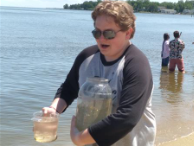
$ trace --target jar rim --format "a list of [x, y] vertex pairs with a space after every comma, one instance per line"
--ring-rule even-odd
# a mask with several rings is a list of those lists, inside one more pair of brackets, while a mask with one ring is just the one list
[[33, 113], [33, 117], [31, 119], [32, 121], [41, 122], [48, 122], [49, 119], [51, 119], [55, 121], [59, 119], [59, 113], [55, 112], [56, 113], [51, 113], [47, 116], [44, 116], [42, 111], [38, 111]]

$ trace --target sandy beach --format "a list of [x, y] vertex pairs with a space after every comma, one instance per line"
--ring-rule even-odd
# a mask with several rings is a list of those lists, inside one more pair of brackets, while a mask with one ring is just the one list
[[167, 142], [160, 145], [158, 146], [194, 146], [194, 133], [193, 133], [189, 135], [175, 140], [173, 141]]

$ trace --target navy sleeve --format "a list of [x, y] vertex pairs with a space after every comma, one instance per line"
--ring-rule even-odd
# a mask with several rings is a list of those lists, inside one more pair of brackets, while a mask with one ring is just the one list
[[113, 144], [130, 132], [136, 125], [142, 116], [148, 100], [151, 95], [153, 84], [151, 71], [149, 63], [147, 59], [144, 54], [133, 45], [127, 50], [126, 55], [126, 60], [123, 72], [123, 83], [119, 105], [117, 109], [116, 113], [112, 114], [106, 118], [99, 122], [89, 127], [89, 132], [99, 146], [109, 146]]

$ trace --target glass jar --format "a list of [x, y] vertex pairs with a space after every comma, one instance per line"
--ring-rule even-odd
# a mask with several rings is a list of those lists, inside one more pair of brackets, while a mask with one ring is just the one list
[[108, 83], [108, 79], [93, 77], [95, 78], [87, 78], [86, 82], [82, 85], [79, 91], [77, 103], [76, 118], [76, 127], [77, 127], [79, 131], [81, 131], [87, 128], [91, 125], [101, 120], [107, 116], [111, 114], [112, 106], [112, 91]]
[[33, 118], [31, 119], [33, 122], [34, 128], [33, 126], [34, 138], [37, 142], [39, 142], [43, 143], [48, 142], [55, 141], [57, 138], [57, 133], [59, 117], [59, 113], [52, 113], [45, 115], [44, 115], [42, 111], [38, 111], [33, 114]]

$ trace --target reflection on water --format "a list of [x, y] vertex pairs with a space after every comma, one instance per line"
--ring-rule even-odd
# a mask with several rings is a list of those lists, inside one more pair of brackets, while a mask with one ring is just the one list
[[[186, 84], [185, 77], [187, 77], [188, 82], [188, 75], [185, 74], [180, 72], [169, 72], [167, 67], [163, 67], [161, 70], [160, 77], [160, 81], [159, 88], [161, 91], [161, 99], [163, 102], [163, 104], [159, 105], [155, 112], [157, 119], [157, 132], [156, 145], [157, 145], [165, 141], [169, 141], [174, 139], [179, 138], [183, 135], [186, 135], [193, 131], [194, 131], [194, 127], [193, 125], [194, 121], [193, 104], [193, 100], [187, 101], [186, 100], [187, 97], [189, 97], [189, 94], [184, 92], [187, 91], [184, 89]], [[189, 75], [190, 78], [192, 76], [190, 75]]]
[[[167, 94], [169, 95], [167, 99], [166, 100], [166, 101], [171, 103], [175, 102], [179, 100], [181, 100], [177, 98], [181, 96], [180, 92], [181, 94], [182, 90], [182, 86], [184, 78], [184, 74], [180, 72], [169, 72], [167, 67], [162, 67], [160, 77], [160, 88], [163, 94]], [[166, 92], [167, 91], [169, 92]]]

